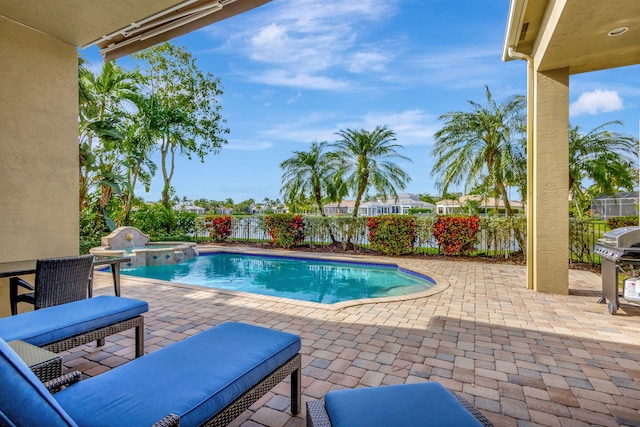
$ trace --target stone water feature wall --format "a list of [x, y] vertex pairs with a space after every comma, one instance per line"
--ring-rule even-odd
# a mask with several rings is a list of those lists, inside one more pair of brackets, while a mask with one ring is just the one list
[[101, 239], [102, 246], [93, 248], [89, 251], [95, 256], [99, 258], [118, 257], [126, 256], [131, 257], [131, 261], [125, 267], [149, 266], [180, 263], [199, 255], [196, 247], [196, 243], [190, 242], [150, 242], [149, 235], [142, 233], [138, 228], [127, 226], [125, 227], [120, 227]]

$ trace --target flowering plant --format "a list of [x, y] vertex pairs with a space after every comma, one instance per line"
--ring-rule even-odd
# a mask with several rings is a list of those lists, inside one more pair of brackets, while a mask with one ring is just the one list
[[433, 234], [437, 241], [441, 251], [446, 255], [452, 255], [457, 254], [459, 255], [468, 254], [473, 250], [474, 246], [477, 242], [477, 235], [479, 230], [480, 220], [478, 215], [472, 216], [439, 216], [433, 226]]
[[232, 233], [232, 217], [228, 215], [221, 215], [217, 216], [210, 216], [205, 218], [205, 226], [210, 235], [210, 236], [213, 241], [220, 242], [225, 241]]
[[264, 220], [269, 234], [275, 246], [282, 247], [287, 249], [300, 244], [304, 241], [305, 233], [305, 226], [303, 218], [301, 215], [288, 214], [274, 214], [266, 216]]

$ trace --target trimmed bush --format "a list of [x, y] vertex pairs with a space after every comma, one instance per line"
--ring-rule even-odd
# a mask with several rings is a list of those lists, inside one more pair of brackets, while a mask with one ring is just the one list
[[302, 215], [288, 214], [274, 214], [265, 216], [264, 220], [270, 237], [275, 246], [287, 249], [301, 244], [304, 242], [305, 232], [305, 227]]
[[437, 241], [441, 251], [446, 255], [467, 255], [472, 252], [477, 241], [477, 237], [479, 229], [480, 221], [478, 215], [470, 216], [460, 216], [448, 215], [438, 217], [434, 225], [433, 233]]
[[612, 217], [607, 220], [608, 225], [611, 229], [629, 226], [637, 226], [639, 221], [638, 216], [622, 216], [620, 217]]
[[228, 215], [216, 215], [214, 216], [208, 216], [204, 218], [206, 228], [212, 240], [216, 242], [222, 242], [228, 239], [232, 233], [232, 217]]
[[367, 222], [369, 230], [368, 236], [371, 249], [381, 254], [395, 256], [412, 253], [416, 238], [416, 224], [414, 218], [409, 216], [389, 215], [384, 215], [375, 217], [369, 217]]

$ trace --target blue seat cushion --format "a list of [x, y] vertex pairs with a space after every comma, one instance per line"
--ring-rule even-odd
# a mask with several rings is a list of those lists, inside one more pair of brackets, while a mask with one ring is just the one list
[[440, 384], [435, 382], [409, 384], [342, 390], [330, 392], [325, 396], [325, 406], [333, 427], [346, 427], [433, 426], [445, 427], [482, 426], [480, 422], [460, 404], [454, 396], [444, 387]]
[[84, 380], [65, 389], [55, 395], [56, 400], [80, 426], [151, 425], [169, 413], [180, 415], [180, 426], [199, 426], [300, 351], [301, 345], [300, 337], [292, 334], [251, 325], [230, 322], [223, 324], [141, 357], [95, 377]]
[[100, 296], [92, 298], [85, 299], [8, 317], [0, 318], [0, 337], [6, 341], [21, 340], [37, 346], [42, 346], [68, 338], [88, 331], [130, 319], [148, 311], [149, 305], [144, 301], [113, 296]]
[[19, 426], [35, 426], [39, 425], [56, 426], [76, 426], [75, 422], [64, 411], [49, 392], [45, 388], [35, 375], [5, 341], [0, 338], [0, 425]]

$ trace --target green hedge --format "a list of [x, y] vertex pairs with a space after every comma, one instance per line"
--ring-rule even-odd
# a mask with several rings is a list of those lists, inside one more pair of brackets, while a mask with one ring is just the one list
[[371, 249], [381, 254], [395, 256], [413, 253], [416, 236], [416, 226], [414, 217], [410, 216], [388, 215], [380, 215], [382, 216], [369, 217], [367, 223], [369, 231], [368, 236]]

